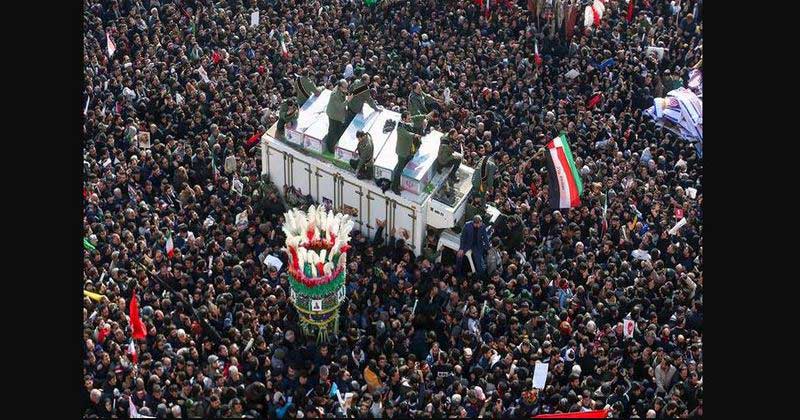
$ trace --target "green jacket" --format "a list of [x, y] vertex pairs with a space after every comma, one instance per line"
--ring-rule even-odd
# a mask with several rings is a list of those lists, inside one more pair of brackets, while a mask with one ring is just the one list
[[365, 141], [359, 141], [357, 146], [358, 160], [357, 171], [364, 171], [369, 172], [373, 164], [373, 159], [374, 147], [372, 138], [371, 134], [367, 133]]
[[489, 188], [493, 188], [495, 179], [496, 166], [494, 162], [487, 157], [483, 157], [475, 168], [472, 180], [475, 193], [483, 195]]
[[281, 104], [279, 111], [279, 119], [284, 121], [288, 123], [291, 122], [296, 122], [298, 117], [298, 109], [296, 109], [290, 113], [289, 112], [288, 103], [288, 99], [285, 99]]
[[329, 118], [343, 123], [346, 119], [346, 94], [337, 87], [331, 95], [326, 109], [326, 113]]
[[[412, 125], [407, 124], [403, 122], [399, 122], [397, 130], [397, 136], [396, 153], [399, 159], [409, 156], [414, 155], [418, 149], [421, 142], [421, 138], [418, 133], [416, 128]], [[417, 118], [421, 116], [412, 117], [412, 123]]]
[[418, 94], [412, 91], [409, 95], [408, 100], [408, 109], [411, 115], [422, 114], [426, 114], [430, 112], [427, 106], [428, 103], [433, 103], [437, 100], [432, 96], [424, 92]]
[[350, 88], [350, 94], [353, 95], [348, 104], [347, 107], [352, 113], [361, 113], [364, 102], [368, 104], [374, 109], [377, 109], [378, 105], [371, 96], [369, 85], [359, 79], [352, 84]]
[[317, 87], [311, 79], [305, 76], [295, 76], [292, 83], [295, 91], [298, 106], [302, 106], [312, 94], [319, 95], [322, 91], [322, 89]]
[[447, 134], [446, 134], [441, 137], [440, 141], [440, 145], [437, 156], [437, 162], [441, 165], [446, 164], [452, 156], [455, 151], [451, 143], [452, 141]]

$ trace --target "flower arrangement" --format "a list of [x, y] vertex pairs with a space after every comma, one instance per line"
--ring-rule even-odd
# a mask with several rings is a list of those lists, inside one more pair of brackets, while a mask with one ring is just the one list
[[300, 328], [305, 335], [316, 335], [318, 342], [326, 341], [331, 334], [337, 334], [339, 322], [338, 309], [346, 297], [345, 281], [347, 253], [350, 248], [348, 242], [350, 233], [354, 225], [349, 215], [335, 214], [330, 211], [326, 212], [324, 207], [311, 205], [307, 211], [292, 209], [285, 213], [285, 221], [282, 229], [286, 236], [286, 246], [289, 257], [288, 269], [291, 292], [290, 300], [298, 312]]
[[354, 224], [349, 215], [335, 214], [331, 211], [326, 212], [322, 206], [316, 207], [312, 204], [306, 213], [301, 210], [292, 209], [285, 213], [285, 222], [283, 226], [290, 262], [290, 274], [298, 281], [310, 288], [326, 284], [336, 277], [346, 264], [346, 254], [349, 249], [348, 238]]

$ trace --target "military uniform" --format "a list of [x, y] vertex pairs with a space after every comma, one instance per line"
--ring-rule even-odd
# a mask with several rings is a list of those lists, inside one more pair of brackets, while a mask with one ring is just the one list
[[421, 144], [421, 136], [419, 132], [415, 127], [416, 121], [421, 118], [424, 119], [424, 116], [416, 116], [411, 118], [412, 120], [410, 124], [401, 121], [398, 125], [397, 132], [397, 137], [396, 152], [398, 160], [393, 172], [391, 186], [392, 190], [396, 192], [400, 191], [400, 181], [403, 169], [412, 159]]
[[336, 144], [346, 128], [345, 122], [347, 117], [346, 104], [346, 94], [337, 87], [331, 95], [326, 109], [326, 113], [329, 119], [329, 125], [328, 132], [325, 138], [325, 143], [327, 152], [334, 153]]
[[493, 188], [496, 169], [495, 163], [488, 157], [483, 157], [477, 165], [472, 178], [474, 192], [480, 199], [481, 208], [485, 203], [485, 196], [488, 189]]
[[359, 140], [357, 145], [358, 159], [351, 159], [350, 162], [351, 167], [356, 170], [357, 178], [362, 179], [371, 179], [373, 176], [373, 159], [374, 147], [371, 134], [367, 133], [366, 132], [364, 140]]
[[281, 104], [279, 111], [279, 116], [278, 120], [277, 133], [276, 133], [279, 138], [285, 138], [285, 127], [288, 122], [290, 125], [296, 124], [299, 112], [298, 108], [296, 106], [290, 113], [289, 108], [289, 102], [292, 100], [287, 98]]
[[459, 167], [462, 161], [462, 155], [454, 150], [452, 143], [453, 139], [450, 139], [449, 135], [445, 134], [441, 139], [436, 161], [436, 172], [441, 173], [442, 169], [452, 165], [449, 176], [451, 180], [455, 179]]
[[377, 109], [378, 105], [371, 96], [371, 94], [368, 83], [366, 83], [359, 79], [352, 84], [350, 88], [350, 93], [352, 97], [347, 105], [347, 118], [345, 122], [345, 127], [349, 125], [352, 120], [358, 113], [362, 112], [363, 103], [369, 104], [373, 109]]
[[314, 83], [309, 77], [305, 76], [296, 75], [293, 81], [293, 85], [295, 92], [298, 106], [302, 106], [312, 94], [318, 95], [322, 92], [322, 88], [318, 88]]
[[[409, 94], [408, 101], [408, 110], [411, 115], [426, 114], [430, 112], [427, 105], [429, 103], [436, 103], [436, 99], [430, 95], [423, 92], [419, 94], [413, 91]], [[421, 128], [421, 126], [415, 125], [416, 128]]]

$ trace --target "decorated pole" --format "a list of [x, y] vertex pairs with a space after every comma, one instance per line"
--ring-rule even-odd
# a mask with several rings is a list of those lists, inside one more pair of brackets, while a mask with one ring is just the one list
[[317, 342], [327, 341], [331, 335], [337, 335], [339, 327], [338, 309], [345, 298], [345, 281], [347, 253], [350, 247], [348, 243], [349, 236], [354, 224], [349, 215], [333, 214], [330, 210], [326, 213], [323, 206], [316, 207], [312, 205], [306, 212], [297, 209], [293, 209], [284, 214], [285, 218], [283, 230], [286, 235], [286, 246], [289, 257], [289, 267], [290, 299], [299, 316], [300, 330], [308, 337], [316, 335]]

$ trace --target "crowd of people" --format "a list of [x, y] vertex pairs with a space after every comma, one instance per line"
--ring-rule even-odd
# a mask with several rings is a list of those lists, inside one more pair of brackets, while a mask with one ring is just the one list
[[[500, 417], [608, 409], [608, 416], [650, 418], [699, 416], [703, 409], [703, 162], [691, 144], [650, 121], [642, 111], [671, 89], [686, 85], [689, 71], [702, 60], [702, 0], [637, 0], [629, 22], [627, 1], [607, 0], [601, 22], [585, 27], [582, 4], [572, 31], [547, 6], [554, 1], [324, 1], [84, 0], [84, 289], [89, 292], [83, 302], [85, 417], [127, 417], [135, 413], [162, 418], [217, 417]], [[262, 263], [268, 254], [286, 261], [281, 225], [286, 205], [282, 193], [260, 176], [261, 161], [250, 140], [276, 123], [282, 99], [294, 96], [291, 77], [306, 65], [315, 84], [331, 88], [340, 80], [370, 75], [372, 98], [386, 108], [404, 110], [414, 82], [445, 103], [435, 124], [455, 128], [454, 145], [463, 146], [465, 166], [491, 154], [497, 166], [497, 178], [485, 201], [503, 212], [494, 224], [482, 275], [449, 263], [435, 264], [434, 236], [417, 256], [400, 233], [382, 229], [374, 240], [354, 231], [338, 338], [320, 345], [299, 333], [285, 271]], [[549, 208], [546, 166], [537, 150], [565, 130], [585, 187], [579, 208]], [[132, 341], [129, 304], [136, 295], [147, 338]], [[549, 364], [544, 387], [531, 386], [536, 362]], [[647, 46], [663, 47], [663, 57], [648, 53]], [[632, 337], [624, 329], [626, 319], [635, 322]]]

